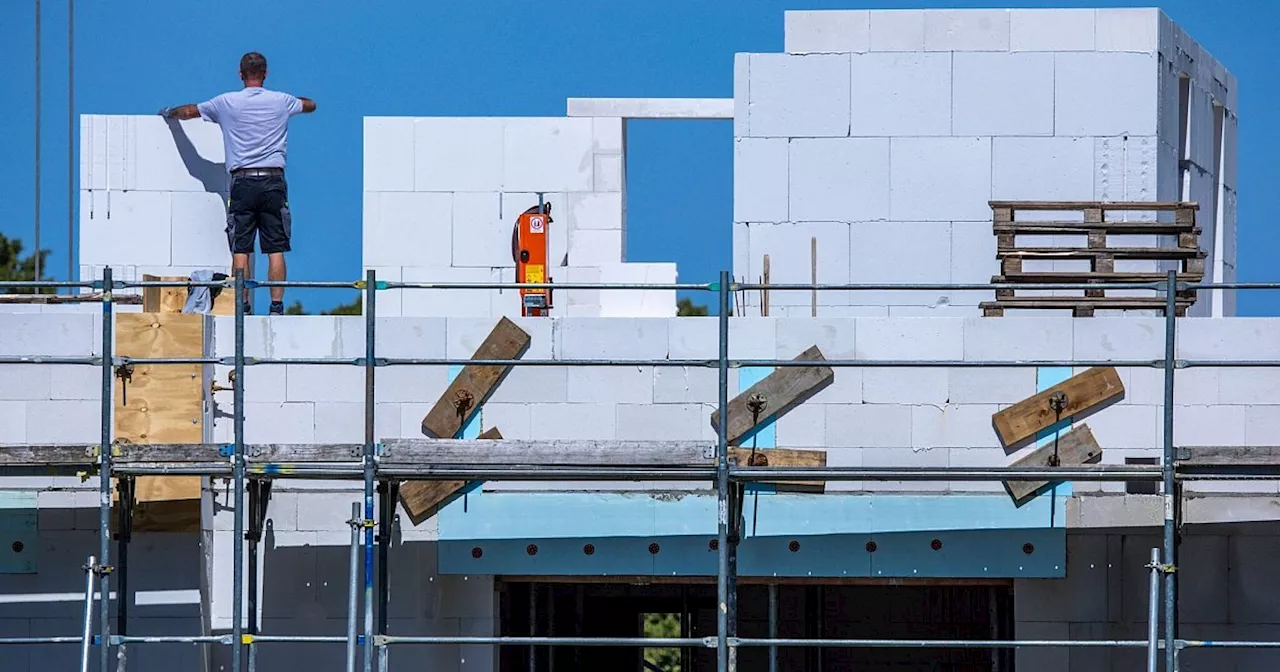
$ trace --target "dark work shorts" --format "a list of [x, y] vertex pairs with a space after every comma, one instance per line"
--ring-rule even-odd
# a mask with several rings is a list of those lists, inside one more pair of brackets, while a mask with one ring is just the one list
[[227, 215], [227, 235], [232, 254], [252, 254], [255, 250], [255, 236], [261, 234], [261, 252], [266, 254], [290, 252], [291, 219], [288, 204], [287, 183], [283, 175], [265, 176], [233, 176]]

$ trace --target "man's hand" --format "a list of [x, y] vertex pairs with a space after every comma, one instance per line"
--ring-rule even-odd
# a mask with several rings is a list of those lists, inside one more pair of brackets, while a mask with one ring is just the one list
[[317, 107], [316, 103], [311, 99], [299, 96], [298, 98], [302, 105], [302, 113], [310, 113], [315, 111]]
[[175, 119], [184, 120], [197, 118], [201, 115], [196, 105], [192, 104], [185, 104], [175, 107], [165, 107], [158, 112], [159, 116], [169, 119]]

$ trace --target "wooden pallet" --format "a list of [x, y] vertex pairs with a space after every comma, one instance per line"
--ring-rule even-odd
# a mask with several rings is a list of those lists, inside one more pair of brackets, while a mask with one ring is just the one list
[[[1002, 316], [1006, 309], [1055, 310], [1070, 309], [1076, 317], [1092, 316], [1096, 309], [1133, 310], [1163, 310], [1167, 304], [1162, 296], [1140, 297], [1107, 295], [1107, 285], [1164, 282], [1165, 273], [1115, 271], [1116, 260], [1178, 261], [1180, 268], [1176, 279], [1181, 282], [1197, 282], [1203, 279], [1206, 254], [1197, 246], [1201, 229], [1196, 226], [1197, 203], [1116, 202], [992, 201], [993, 231], [997, 238], [997, 256], [1001, 273], [992, 277], [992, 283], [1081, 284], [1098, 285], [1077, 296], [1040, 296], [1020, 294], [1013, 288], [995, 290], [995, 300], [981, 303], [985, 316]], [[1110, 246], [1108, 235], [1147, 235], [1176, 237], [1176, 245], [1159, 245], [1151, 247]], [[1017, 246], [1018, 236], [1082, 236], [1086, 242], [1085, 247]], [[1084, 260], [1089, 262], [1089, 271], [1024, 271], [1024, 261]], [[1018, 219], [1018, 211], [1049, 212], [1080, 212], [1082, 219], [1073, 221], [1027, 221]], [[1155, 221], [1108, 221], [1108, 211], [1157, 213]], [[1183, 315], [1196, 300], [1195, 291], [1183, 291], [1175, 299], [1177, 315]], [[1171, 215], [1161, 219], [1161, 212]]]

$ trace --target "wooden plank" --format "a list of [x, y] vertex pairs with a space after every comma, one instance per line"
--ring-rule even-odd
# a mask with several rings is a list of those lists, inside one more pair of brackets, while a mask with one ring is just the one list
[[[421, 422], [421, 429], [424, 435], [433, 438], [452, 438], [489, 396], [509, 371], [511, 366], [486, 366], [466, 365]], [[496, 360], [517, 359], [525, 352], [531, 341], [530, 336], [507, 318], [503, 316], [473, 356], [472, 360]], [[461, 408], [454, 404], [461, 398], [469, 398], [470, 402]]]
[[[188, 287], [144, 287], [142, 298], [143, 312], [181, 313], [188, 296]], [[235, 307], [233, 299], [234, 293], [232, 289], [224, 288], [214, 299], [211, 314], [218, 315], [234, 315]], [[190, 279], [186, 276], [159, 276], [144, 274], [142, 280], [147, 281], [184, 282]]]
[[[992, 276], [991, 283], [1079, 283], [1095, 281], [1102, 285], [1109, 283], [1145, 283], [1164, 282], [1168, 276], [1164, 273], [1144, 272], [1114, 272], [1108, 273], [1057, 271], [1036, 271]], [[1177, 280], [1181, 282], [1200, 282], [1203, 278], [1203, 274], [1178, 273]]]
[[[1080, 415], [1099, 405], [1118, 398], [1124, 394], [1123, 383], [1114, 367], [1093, 367], [993, 415], [993, 425], [1005, 449], [1011, 449], [1035, 437], [1037, 433], [1054, 425], [1059, 419]], [[1059, 393], [1066, 394], [1066, 403], [1060, 415], [1050, 407], [1050, 398]]]
[[1011, 208], [1015, 210], [1047, 210], [1068, 211], [1083, 210], [1091, 208], [1096, 208], [1106, 211], [1176, 211], [1199, 208], [1195, 201], [1165, 202], [1127, 201], [1110, 202], [1106, 201], [994, 201], [989, 201], [989, 206], [993, 208]]
[[[92, 303], [100, 302], [103, 296], [99, 291], [94, 293], [66, 294], [22, 294], [12, 293], [8, 294], [0, 293], [0, 304], [42, 304], [46, 305]], [[142, 297], [130, 294], [115, 294], [112, 301], [117, 304], [137, 305], [142, 303]]]
[[1120, 247], [1098, 248], [1038, 247], [1024, 247], [997, 251], [997, 258], [1046, 259], [1090, 259], [1102, 256], [1127, 259], [1176, 259], [1199, 258], [1204, 254], [1201, 250], [1170, 247]]
[[[757, 394], [763, 395], [767, 401], [767, 406], [758, 419], [761, 423], [771, 417], [779, 417], [833, 382], [835, 374], [830, 366], [799, 367], [795, 366], [780, 367], [733, 399], [727, 407], [728, 421], [726, 427], [727, 442], [735, 446], [739, 440], [756, 426], [748, 406], [748, 399]], [[793, 361], [826, 361], [820, 350], [815, 344], [795, 357]], [[719, 432], [719, 408], [711, 414], [711, 426]]]
[[[414, 527], [432, 516], [459, 496], [459, 491], [466, 486], [466, 481], [436, 481], [410, 481], [402, 483], [399, 489], [399, 497]], [[479, 438], [485, 440], [502, 440], [502, 435], [496, 427], [479, 434]]]
[[[827, 463], [827, 453], [823, 450], [808, 450], [777, 448], [760, 449], [753, 452], [750, 448], [729, 448], [731, 463], [741, 467], [825, 467]], [[761, 481], [760, 483], [773, 486], [780, 491], [822, 493], [825, 489], [825, 481]]]
[[[1061, 434], [1057, 442], [1057, 452], [1058, 464], [1054, 465], [1051, 461], [1055, 454], [1055, 446], [1053, 442], [1049, 442], [1012, 463], [1011, 467], [1033, 468], [1040, 467], [1071, 467], [1100, 462], [1103, 450], [1096, 441], [1087, 425], [1080, 425]], [[1005, 489], [1018, 507], [1034, 498], [1036, 492], [1049, 485], [1050, 481], [1021, 481], [1004, 481]]]
[[484, 443], [461, 439], [400, 439], [384, 441], [381, 462], [387, 464], [424, 463], [435, 465], [512, 466], [528, 465], [563, 466], [685, 466], [714, 464], [715, 444], [710, 441], [549, 440], [497, 440]]
[[[116, 441], [129, 444], [161, 443], [165, 444], [202, 443], [204, 400], [202, 365], [190, 365], [136, 365], [129, 380], [115, 379], [114, 420]], [[116, 319], [116, 354], [125, 357], [151, 358], [170, 357], [203, 357], [206, 342], [205, 317], [201, 315], [144, 312], [117, 314]], [[148, 476], [135, 479], [135, 498], [139, 505], [134, 514], [135, 531], [160, 530], [170, 531], [199, 529], [202, 476]], [[157, 507], [141, 506], [154, 502], [181, 503]]]
[[1176, 449], [1176, 460], [1180, 466], [1225, 465], [1272, 466], [1280, 464], [1280, 446], [1181, 446]]
[[[1098, 309], [1117, 310], [1161, 309], [1166, 308], [1166, 300], [1161, 297], [1113, 297], [1091, 298], [1080, 296], [1028, 296], [1016, 297], [979, 303], [981, 308], [1034, 309], [1069, 309], [1084, 304]], [[1174, 303], [1179, 309], [1184, 309], [1195, 302], [1191, 299], [1176, 298]]]
[[1091, 231], [1100, 230], [1112, 234], [1164, 234], [1203, 233], [1200, 229], [1190, 224], [1139, 221], [1131, 222], [1043, 221], [1015, 221], [993, 224], [993, 232], [999, 234], [1038, 235], [1084, 235]]

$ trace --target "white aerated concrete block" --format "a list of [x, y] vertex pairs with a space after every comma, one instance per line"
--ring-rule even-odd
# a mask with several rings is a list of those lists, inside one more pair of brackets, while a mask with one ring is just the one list
[[1160, 47], [1159, 42], [1161, 10], [1144, 8], [1134, 9], [1104, 9], [1100, 8], [1096, 11], [1096, 50], [1102, 52], [1130, 52], [1155, 53]]
[[715, 407], [699, 404], [665, 404], [659, 405], [622, 403], [617, 405], [617, 436], [621, 438], [645, 440], [697, 440], [704, 437], [705, 428], [710, 428], [710, 415]]
[[[712, 369], [681, 367], [654, 367], [653, 402], [657, 404], [680, 403], [718, 403], [718, 372]], [[730, 372], [730, 388], [735, 389], [735, 372]]]
[[954, 90], [952, 132], [957, 135], [1048, 136], [1054, 134], [1054, 55], [1050, 53], [1028, 53], [954, 53]]
[[1153, 135], [1157, 132], [1159, 71], [1156, 56], [1152, 54], [1106, 53], [1091, 52], [1087, 53], [1057, 53], [1054, 79], [1055, 97], [1054, 134], [1062, 136], [1090, 136]]
[[[472, 318], [460, 317], [447, 320], [446, 347], [444, 356], [451, 359], [472, 358], [498, 322], [498, 318]], [[553, 358], [553, 341], [558, 340], [558, 334], [553, 336], [553, 329], [559, 328], [558, 321], [535, 317], [511, 317], [511, 321], [522, 330], [529, 334], [531, 342], [527, 350], [520, 359], [529, 360], [544, 360]], [[427, 354], [423, 356], [432, 357], [437, 355]]]
[[952, 133], [952, 55], [948, 53], [871, 53], [852, 56], [851, 136], [946, 136]]
[[[51, 365], [47, 366], [26, 364], [8, 364], [0, 367], [0, 400], [51, 399], [51, 380], [53, 373], [62, 368], [72, 368], [64, 365]], [[97, 388], [100, 392], [101, 380], [101, 367], [73, 367], [78, 369], [83, 368], [98, 369]]]
[[788, 220], [789, 140], [782, 138], [736, 138], [734, 144], [734, 173], [733, 215], [735, 222], [782, 222]]
[[590, 191], [593, 187], [593, 118], [545, 118], [519, 117], [504, 119], [502, 154], [502, 184], [505, 191]]
[[742, 53], [736, 53], [734, 56], [733, 83], [734, 113], [733, 132], [735, 139], [749, 135], [749, 110], [750, 54]]
[[976, 317], [964, 320], [964, 358], [970, 361], [991, 360], [1067, 360], [1073, 357], [1073, 320], [1051, 317], [1044, 318], [1028, 317], [999, 320], [988, 318]]
[[69, 401], [31, 400], [25, 402], [26, 420], [26, 440], [35, 443], [63, 444], [81, 442], [96, 442], [101, 439], [101, 404], [96, 401]]
[[176, 192], [171, 195], [172, 210], [171, 221], [171, 263], [175, 266], [204, 266], [226, 270], [231, 264], [231, 255], [227, 229], [228, 225], [227, 198], [225, 194], [201, 192]]
[[965, 320], [960, 318], [864, 318], [857, 321], [856, 344], [859, 357], [870, 359], [916, 360], [957, 360], [963, 358], [965, 347]]
[[955, 404], [1012, 404], [1036, 394], [1036, 371], [1032, 368], [959, 368], [949, 370], [948, 402]]
[[[677, 312], [676, 290], [646, 289], [642, 290], [599, 290], [600, 317], [675, 317]], [[620, 263], [600, 266], [600, 282], [614, 284], [675, 284], [677, 280], [677, 271], [675, 263]]]
[[1008, 10], [939, 10], [925, 12], [925, 51], [1008, 51], [1010, 47], [1010, 19]]
[[1184, 359], [1209, 360], [1271, 360], [1280, 359], [1280, 321], [1266, 318], [1236, 318], [1229, 320], [1220, 320], [1185, 318], [1177, 321], [1177, 357]]
[[27, 402], [21, 401], [0, 401], [0, 443], [11, 444], [19, 444], [27, 441]]
[[511, 230], [513, 222], [504, 221], [501, 215], [500, 195], [496, 192], [476, 193], [461, 192], [453, 194], [452, 219], [452, 267], [483, 267], [490, 268], [513, 264], [511, 249]]
[[620, 155], [606, 155], [598, 154], [594, 156], [594, 164], [593, 189], [597, 192], [620, 192], [624, 190], [625, 182], [624, 173], [625, 159]]
[[[1244, 445], [1246, 438], [1246, 406], [1176, 406], [1174, 413], [1174, 437], [1175, 445], [1202, 445], [1233, 446]], [[1269, 445], [1274, 445], [1274, 435], [1272, 441]]]
[[1096, 14], [1095, 9], [1011, 9], [1010, 14], [1010, 49], [1015, 52], [1030, 51], [1060, 52], [1065, 51], [1091, 51], [1095, 50]]
[[1082, 418], [1075, 419], [1074, 426], [1087, 425], [1091, 430], [1098, 443], [1105, 450], [1131, 448], [1153, 449], [1159, 447], [1163, 417], [1160, 406], [1122, 405], [1106, 408]]
[[[1262, 405], [1280, 405], [1280, 370], [1264, 368], [1218, 368], [1219, 377], [1218, 400], [1221, 404]], [[1175, 378], [1175, 392], [1179, 381]], [[1193, 370], [1188, 368], [1182, 372]]]
[[[949, 222], [855, 222], [850, 228], [854, 262], [849, 269], [851, 283], [947, 283], [950, 279], [951, 238]], [[896, 304], [932, 304], [940, 300], [938, 293], [902, 290], [898, 291], [856, 292], [847, 294], [849, 303], [868, 304], [880, 301]], [[912, 259], [911, 263], [903, 263], [903, 259]]]
[[[989, 283], [992, 277], [1001, 271], [997, 257], [997, 240], [989, 222], [951, 222], [950, 266], [951, 274], [950, 283]], [[994, 297], [994, 291], [957, 291], [950, 294], [952, 304], [974, 305]]]
[[504, 120], [496, 118], [417, 118], [414, 129], [414, 190], [419, 191], [498, 191], [502, 190], [504, 151], [503, 141]]
[[[564, 403], [538, 404], [537, 412], [532, 414], [531, 423], [531, 438], [536, 439], [595, 439], [604, 440], [617, 438], [617, 405], [608, 403], [571, 404]], [[642, 437], [625, 437], [634, 440]]]
[[[110, 183], [105, 188], [137, 191], [196, 191], [227, 192], [229, 184], [225, 161], [222, 131], [218, 125], [200, 120], [175, 121], [149, 115], [109, 117], [112, 127], [108, 129], [108, 166], [117, 161], [115, 152], [122, 152], [124, 176], [123, 184]], [[122, 126], [120, 132], [113, 127], [118, 123]]]
[[[514, 366], [490, 397], [495, 403], [523, 403], [560, 402], [568, 400], [568, 378], [567, 367], [533, 366]], [[595, 401], [602, 400], [598, 396]]]
[[1252, 446], [1273, 446], [1277, 435], [1280, 435], [1280, 405], [1253, 405], [1246, 408], [1245, 413], [1245, 445]]
[[890, 368], [876, 367], [863, 370], [863, 403], [879, 404], [883, 403], [898, 404], [946, 404], [949, 396], [949, 371], [945, 369], [905, 368]]
[[51, 314], [5, 313], [0, 315], [0, 352], [7, 356], [87, 356], [96, 351], [101, 335], [94, 330], [94, 316], [87, 314]]
[[[568, 195], [568, 206], [570, 230], [598, 229], [605, 230], [623, 230], [623, 211], [622, 196], [620, 192], [611, 193], [580, 193]], [[553, 220], [555, 213], [553, 208]]]
[[286, 365], [286, 401], [299, 402], [358, 402], [364, 400], [364, 371], [362, 367], [333, 365]]
[[1009, 138], [999, 137], [992, 140], [992, 199], [997, 200], [1041, 200], [1086, 201], [1094, 198], [1094, 140], [1090, 138]]
[[573, 265], [585, 266], [609, 264], [616, 264], [625, 260], [625, 233], [620, 229], [602, 230], [571, 230], [568, 235], [568, 258]]
[[[365, 406], [362, 402], [340, 403], [323, 402], [315, 405], [314, 441], [318, 443], [356, 443], [364, 441], [365, 414]], [[375, 440], [398, 437], [401, 424], [400, 406], [396, 404], [375, 404], [374, 410]]]
[[925, 12], [921, 10], [871, 10], [869, 18], [869, 50], [875, 52], [922, 52], [925, 47]]
[[891, 219], [898, 221], [982, 221], [990, 219], [991, 171], [991, 138], [960, 138], [895, 138], [891, 140], [890, 201]]
[[947, 447], [972, 448], [995, 448], [999, 446], [999, 440], [991, 424], [991, 418], [1000, 408], [995, 404], [971, 404], [961, 405], [949, 404], [940, 406], [932, 405], [919, 405], [910, 407], [912, 420], [912, 440], [910, 445], [916, 448]]
[[445, 193], [367, 192], [364, 194], [363, 261], [364, 266], [388, 266], [446, 268], [451, 265], [453, 195]]
[[572, 403], [582, 403], [595, 402], [606, 399], [619, 403], [638, 404], [653, 404], [654, 367], [567, 367], [568, 401]]
[[825, 432], [823, 445], [834, 447], [901, 447], [911, 445], [911, 407], [903, 405], [875, 404], [858, 404], [840, 405], [826, 404], [825, 409]]
[[784, 16], [784, 43], [786, 52], [796, 54], [866, 52], [869, 47], [869, 12], [865, 10], [837, 10], [833, 11], [785, 11]]
[[[839, 222], [796, 222], [779, 224], [748, 224], [749, 245], [747, 275], [753, 283], [763, 274], [763, 255], [770, 256], [770, 283], [775, 284], [808, 284], [812, 282], [814, 259], [812, 241], [816, 239], [817, 280], [821, 284], [845, 284], [849, 282], [850, 262], [850, 225]], [[770, 306], [811, 305], [811, 294], [801, 291], [771, 291], [769, 297]], [[818, 305], [848, 304], [850, 300], [848, 294], [835, 292], [819, 292]]]
[[416, 157], [415, 152], [415, 128], [416, 120], [412, 117], [364, 117], [363, 122], [363, 191], [413, 191], [415, 187], [414, 181]]
[[641, 318], [621, 320], [615, 318], [583, 319], [562, 320], [558, 326], [558, 333], [554, 346], [556, 359], [666, 359], [668, 351], [667, 325], [672, 321], [664, 318]]
[[593, 151], [598, 154], [623, 154], [625, 147], [625, 120], [620, 117], [592, 117]]
[[[289, 403], [245, 403], [244, 425], [245, 441], [255, 443], [307, 443], [314, 442], [315, 404], [301, 402]], [[232, 422], [230, 417], [218, 419], [219, 430], [224, 426], [229, 440]]]
[[[436, 289], [420, 289], [406, 290], [402, 300], [404, 317], [488, 317], [491, 309], [490, 295], [498, 290], [446, 288]], [[490, 268], [427, 268], [405, 267], [403, 271], [404, 283], [493, 283], [493, 274]]]
[[750, 134], [754, 137], [843, 137], [849, 135], [850, 106], [850, 55], [829, 55], [752, 54], [750, 66], [749, 101], [748, 109]]
[[171, 262], [172, 195], [165, 192], [138, 191], [128, 192], [82, 192], [79, 238], [80, 263], [92, 265], [148, 265], [169, 266]]
[[841, 138], [802, 139], [791, 139], [789, 155], [789, 220], [794, 221], [833, 221], [837, 222], [885, 220], [889, 218], [889, 177], [890, 159], [888, 139]]
[[1090, 320], [1075, 320], [1073, 325], [1074, 357], [1083, 360], [1157, 359], [1164, 357], [1164, 320], [1160, 318], [1117, 318], [1097, 317]]
[[101, 396], [102, 373], [101, 367], [95, 366], [61, 365], [50, 367], [50, 399], [81, 400], [99, 400]]
[[775, 420], [777, 444], [789, 447], [819, 447], [824, 446], [825, 433], [826, 405], [810, 402], [796, 406]]

